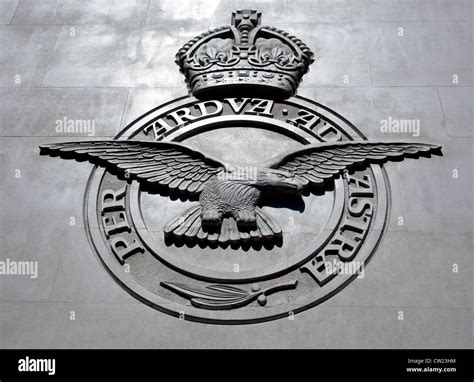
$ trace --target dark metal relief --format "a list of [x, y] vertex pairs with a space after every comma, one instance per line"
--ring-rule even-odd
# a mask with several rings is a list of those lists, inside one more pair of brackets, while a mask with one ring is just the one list
[[235, 11], [232, 16], [232, 25], [211, 30], [198, 36], [183, 46], [176, 55], [176, 61], [186, 78], [190, 91], [196, 96], [215, 96], [216, 92], [227, 96], [235, 94], [253, 94], [257, 91], [262, 95], [281, 98], [287, 98], [294, 95], [301, 79], [313, 61], [313, 53], [302, 41], [284, 31], [277, 28], [260, 25], [261, 13], [251, 10]]
[[95, 164], [85, 195], [85, 216], [89, 236], [105, 267], [124, 288], [147, 304], [167, 313], [197, 321], [226, 324], [253, 323], [283, 317], [321, 303], [352, 281], [365, 266], [379, 244], [387, 220], [389, 191], [383, 164], [388, 161], [397, 161], [440, 153], [441, 146], [429, 143], [367, 140], [353, 125], [320, 104], [294, 95], [301, 80], [313, 61], [313, 53], [302, 41], [281, 30], [261, 25], [261, 13], [251, 10], [233, 12], [231, 25], [208, 31], [191, 40], [177, 52], [176, 61], [186, 79], [191, 95], [155, 108], [131, 124], [114, 139], [47, 144], [41, 146], [41, 153]]

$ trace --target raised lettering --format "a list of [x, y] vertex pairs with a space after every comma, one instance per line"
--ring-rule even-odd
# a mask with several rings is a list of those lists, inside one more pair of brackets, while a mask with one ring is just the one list
[[302, 109], [298, 111], [298, 117], [291, 119], [287, 119], [287, 121], [286, 122], [298, 127], [307, 128], [309, 129], [315, 127], [313, 126], [320, 122], [320, 117], [315, 114], [303, 109]]
[[102, 216], [107, 212], [113, 211], [124, 210], [125, 208], [125, 198], [124, 198], [126, 191], [126, 184], [123, 187], [116, 191], [109, 189], [104, 190], [102, 194], [102, 208], [101, 212]]
[[373, 197], [373, 187], [371, 177], [368, 175], [363, 175], [363, 178], [361, 179], [353, 175], [348, 174], [347, 177], [349, 188], [349, 197], [360, 196], [364, 196]]
[[253, 107], [246, 111], [245, 114], [257, 115], [264, 116], [272, 117], [272, 110], [274, 103], [273, 101], [264, 99], [252, 99], [251, 103], [252, 103]]
[[126, 231], [131, 233], [131, 229], [126, 216], [124, 212], [120, 212], [117, 217], [122, 220], [118, 221], [116, 216], [108, 217], [103, 217], [102, 220], [104, 227], [106, 238], [109, 239], [110, 235]]
[[112, 251], [122, 265], [125, 263], [125, 259], [136, 253], [144, 253], [144, 248], [134, 239], [130, 245], [127, 240], [121, 237], [117, 237], [119, 238], [114, 238], [111, 242], [111, 247]]
[[225, 100], [231, 107], [235, 114], [240, 114], [243, 109], [250, 99], [251, 98], [242, 98], [240, 103], [237, 102], [238, 99], [236, 98], [226, 98]]

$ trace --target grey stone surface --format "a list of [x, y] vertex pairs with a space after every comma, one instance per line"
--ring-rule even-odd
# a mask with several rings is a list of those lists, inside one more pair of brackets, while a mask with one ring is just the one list
[[184, 34], [177, 36], [172, 32], [162, 27], [144, 27], [133, 24], [122, 24], [118, 25], [99, 25], [62, 27], [53, 53], [48, 68], [45, 73], [41, 86], [52, 87], [140, 87], [157, 86], [174, 87], [181, 86], [183, 80], [169, 54], [193, 36]]
[[110, 277], [104, 273], [104, 269], [92, 249], [89, 251], [78, 251], [77, 248], [87, 248], [89, 244], [84, 234], [84, 230], [81, 227], [71, 230], [72, 244], [63, 251], [63, 256], [60, 264], [58, 268], [53, 291], [50, 296], [50, 301], [57, 303], [65, 302], [98, 303], [120, 303], [129, 302], [138, 303], [135, 299], [123, 289]]
[[2, 70], [0, 73], [0, 87], [14, 87], [37, 86], [40, 84], [58, 33], [60, 27], [48, 25], [44, 26], [39, 25], [23, 26], [0, 25], [0, 45], [2, 48], [0, 52], [0, 63]]
[[[250, 0], [231, 0], [229, 1], [222, 1], [218, 2], [210, 1], [206, 1], [209, 9], [214, 10], [209, 16], [211, 27], [217, 27], [223, 25], [227, 25], [229, 21], [229, 10], [241, 9], [258, 8], [262, 13], [262, 15], [267, 15], [263, 20], [264, 25], [276, 24], [281, 23], [286, 21], [287, 12], [286, 7], [286, 1], [282, 0], [267, 1], [265, 0], [258, 0], [254, 1]], [[199, 8], [207, 8], [202, 6]]]
[[[370, 87], [328, 88], [318, 87], [313, 90], [313, 97], [316, 101], [326, 105], [338, 111], [353, 123], [369, 138], [384, 140], [415, 140], [430, 142], [436, 142], [447, 138], [448, 134], [443, 113], [436, 87]], [[419, 121], [419, 135], [414, 131], [408, 131], [404, 133], [386, 132], [382, 129], [383, 122], [391, 119], [396, 120], [414, 120]]]
[[[4, 88], [0, 90], [1, 97], [4, 101], [0, 106], [0, 126], [5, 128], [0, 132], [1, 136], [24, 137], [36, 136], [41, 137], [50, 137], [63, 136], [66, 140], [72, 137], [82, 137], [87, 140], [96, 137], [112, 137], [116, 135], [117, 127], [121, 122], [123, 112], [127, 96], [127, 89], [96, 88], [92, 89], [82, 88], [32, 88], [28, 89]], [[68, 121], [74, 121], [74, 128], [69, 128]], [[80, 121], [79, 125], [75, 121]]]
[[306, 23], [288, 23], [284, 28], [302, 40], [315, 51], [315, 58], [319, 65], [311, 67], [309, 72], [303, 79], [300, 88], [319, 86], [371, 86], [371, 76], [365, 26], [363, 23]]
[[[139, 348], [286, 348], [473, 348], [473, 242], [472, 179], [473, 147], [472, 89], [473, 83], [472, 34], [473, 3], [469, 0], [374, 0], [310, 1], [284, 0], [250, 2], [141, 0], [123, 1], [0, 1], [0, 178], [0, 228], [0, 259], [39, 261], [39, 278], [0, 276], [0, 348], [74, 347]], [[443, 145], [443, 156], [386, 164], [391, 186], [391, 211], [387, 231], [363, 275], [325, 303], [288, 319], [247, 326], [218, 326], [182, 321], [155, 310], [135, 300], [116, 283], [100, 263], [87, 241], [82, 214], [84, 189], [92, 166], [38, 156], [38, 144], [110, 137], [149, 109], [187, 93], [183, 78], [173, 61], [177, 48], [202, 31], [228, 23], [235, 7], [256, 7], [263, 12], [263, 24], [279, 26], [301, 38], [316, 54], [316, 61], [302, 83], [298, 94], [325, 104], [348, 119], [370, 139], [433, 142]], [[60, 118], [93, 120], [96, 124], [96, 134], [90, 138], [82, 133], [56, 134], [55, 123]], [[420, 121], [420, 136], [381, 132], [381, 122], [387, 118]], [[75, 311], [76, 319], [70, 320], [71, 311]], [[172, 208], [162, 212], [171, 216]]]
[[[14, 227], [18, 230], [22, 229], [27, 221], [32, 227], [41, 226], [45, 222], [57, 229], [62, 229], [70, 224], [70, 218], [74, 216], [76, 226], [83, 227], [82, 205], [85, 187], [92, 165], [86, 164], [73, 169], [68, 169], [59, 161], [55, 163], [38, 162], [37, 157], [39, 153], [38, 145], [42, 142], [49, 141], [64, 141], [64, 138], [37, 138], [25, 137], [17, 138], [9, 137], [0, 139], [0, 152], [2, 156], [2, 164], [0, 171], [2, 178], [2, 213], [0, 217], [0, 224], [1, 228]], [[73, 138], [69, 137], [68, 140], [84, 140], [84, 138]], [[59, 178], [57, 174], [64, 174]], [[50, 186], [45, 188], [45, 184]]]
[[[416, 85], [429, 86], [438, 85], [449, 86], [453, 85], [454, 76], [457, 76], [458, 83], [467, 86], [472, 86], [473, 82], [472, 41], [472, 21], [451, 21], [447, 22], [426, 22], [394, 23], [367, 23], [367, 36], [371, 65], [373, 84], [377, 86], [412, 86]], [[439, 41], [446, 41], [444, 44]]]
[[138, 118], [138, 117], [161, 104], [169, 101], [169, 100], [187, 95], [186, 88], [183, 86], [173, 88], [166, 87], [154, 88], [135, 88], [129, 90], [127, 101], [124, 111], [122, 122], [122, 127], [126, 126]]
[[[2, 302], [7, 301], [48, 301], [53, 290], [58, 267], [62, 257], [65, 246], [71, 244], [69, 232], [64, 229], [46, 232], [42, 226], [34, 227], [29, 227], [22, 229], [15, 227], [8, 227], [2, 226], [1, 231], [2, 253], [2, 260], [10, 259], [20, 261], [38, 261], [37, 276], [34, 273], [30, 275], [3, 275], [0, 279], [0, 299]], [[66, 238], [66, 242], [62, 241]]]
[[134, 0], [126, 2], [122, 2], [114, 0], [87, 0], [83, 1], [65, 0], [22, 0], [13, 20], [13, 24], [100, 24], [121, 23], [144, 23], [147, 14], [148, 4], [148, 0]]
[[[8, 311], [6, 324], [10, 327], [4, 338], [4, 346], [11, 348], [49, 347], [70, 348], [155, 348], [160, 345], [172, 348], [388, 348], [439, 348], [441, 342], [445, 348], [469, 348], [472, 344], [472, 338], [466, 330], [471, 324], [469, 313], [461, 309], [423, 308], [403, 308], [404, 320], [398, 320], [399, 307], [340, 307], [322, 306], [316, 310], [304, 312], [292, 320], [286, 319], [248, 326], [210, 326], [178, 320], [138, 303], [80, 304], [37, 303], [33, 304], [5, 303], [0, 309]], [[75, 313], [75, 320], [70, 320], [71, 312]], [[25, 326], [29, 328], [28, 332], [24, 331]]]
[[474, 124], [473, 111], [473, 104], [474, 92], [472, 87], [463, 87], [459, 88], [451, 87], [443, 87], [438, 89], [448, 130], [448, 134], [450, 137], [461, 138], [474, 138], [473, 126]]
[[[401, 308], [407, 307], [428, 309], [433, 308], [465, 310], [466, 314], [473, 306], [472, 282], [474, 267], [470, 245], [471, 237], [469, 233], [464, 234], [450, 233], [440, 234], [420, 232], [399, 232], [388, 230], [384, 238], [380, 249], [367, 266], [363, 278], [359, 278], [353, 284], [355, 288], [346, 288], [326, 303], [331, 306], [350, 306], [367, 307], [371, 306]], [[453, 272], [453, 264], [458, 265], [458, 273]]]
[[[404, 199], [406, 222], [408, 230], [439, 233], [473, 233], [472, 194], [472, 178], [473, 144], [472, 140], [454, 139], [447, 139], [443, 141], [444, 157], [432, 158], [433, 166], [428, 169], [425, 162], [419, 161], [415, 167], [412, 160], [396, 164], [401, 186], [401, 191]], [[412, 181], [415, 176], [417, 181]]]
[[336, 1], [326, 0], [289, 0], [286, 6], [286, 20], [296, 22], [354, 22], [361, 21], [378, 22], [443, 21], [472, 20], [472, 2], [468, 0], [427, 0], [423, 1], [411, 0], [340, 0]]
[[19, 0], [4, 0], [0, 1], [0, 24], [9, 24], [11, 21], [17, 9], [19, 4]]

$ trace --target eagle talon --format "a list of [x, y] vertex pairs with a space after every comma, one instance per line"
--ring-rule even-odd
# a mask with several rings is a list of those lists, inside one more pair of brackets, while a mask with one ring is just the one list
[[243, 210], [239, 210], [241, 211], [238, 211], [235, 217], [236, 220], [238, 225], [244, 227], [256, 227], [257, 225], [257, 220], [256, 216], [255, 211]]
[[206, 226], [220, 226], [222, 219], [222, 218], [218, 210], [214, 209], [207, 209], [202, 211], [201, 220], [202, 220], [202, 224]]

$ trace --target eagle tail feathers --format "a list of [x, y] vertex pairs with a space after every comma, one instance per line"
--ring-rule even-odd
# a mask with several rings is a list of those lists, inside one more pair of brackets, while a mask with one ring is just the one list
[[229, 245], [239, 247], [246, 244], [258, 243], [262, 239], [267, 242], [281, 241], [282, 235], [282, 231], [277, 221], [261, 208], [256, 207], [256, 211], [257, 223], [255, 227], [244, 227], [238, 226], [237, 221], [232, 217], [224, 217], [220, 226], [212, 227], [203, 227], [201, 219], [201, 206], [197, 205], [187, 210], [182, 214], [171, 220], [165, 225], [164, 229], [165, 239], [173, 241], [183, 241], [191, 243], [195, 242], [207, 245], [218, 245], [225, 247]]

